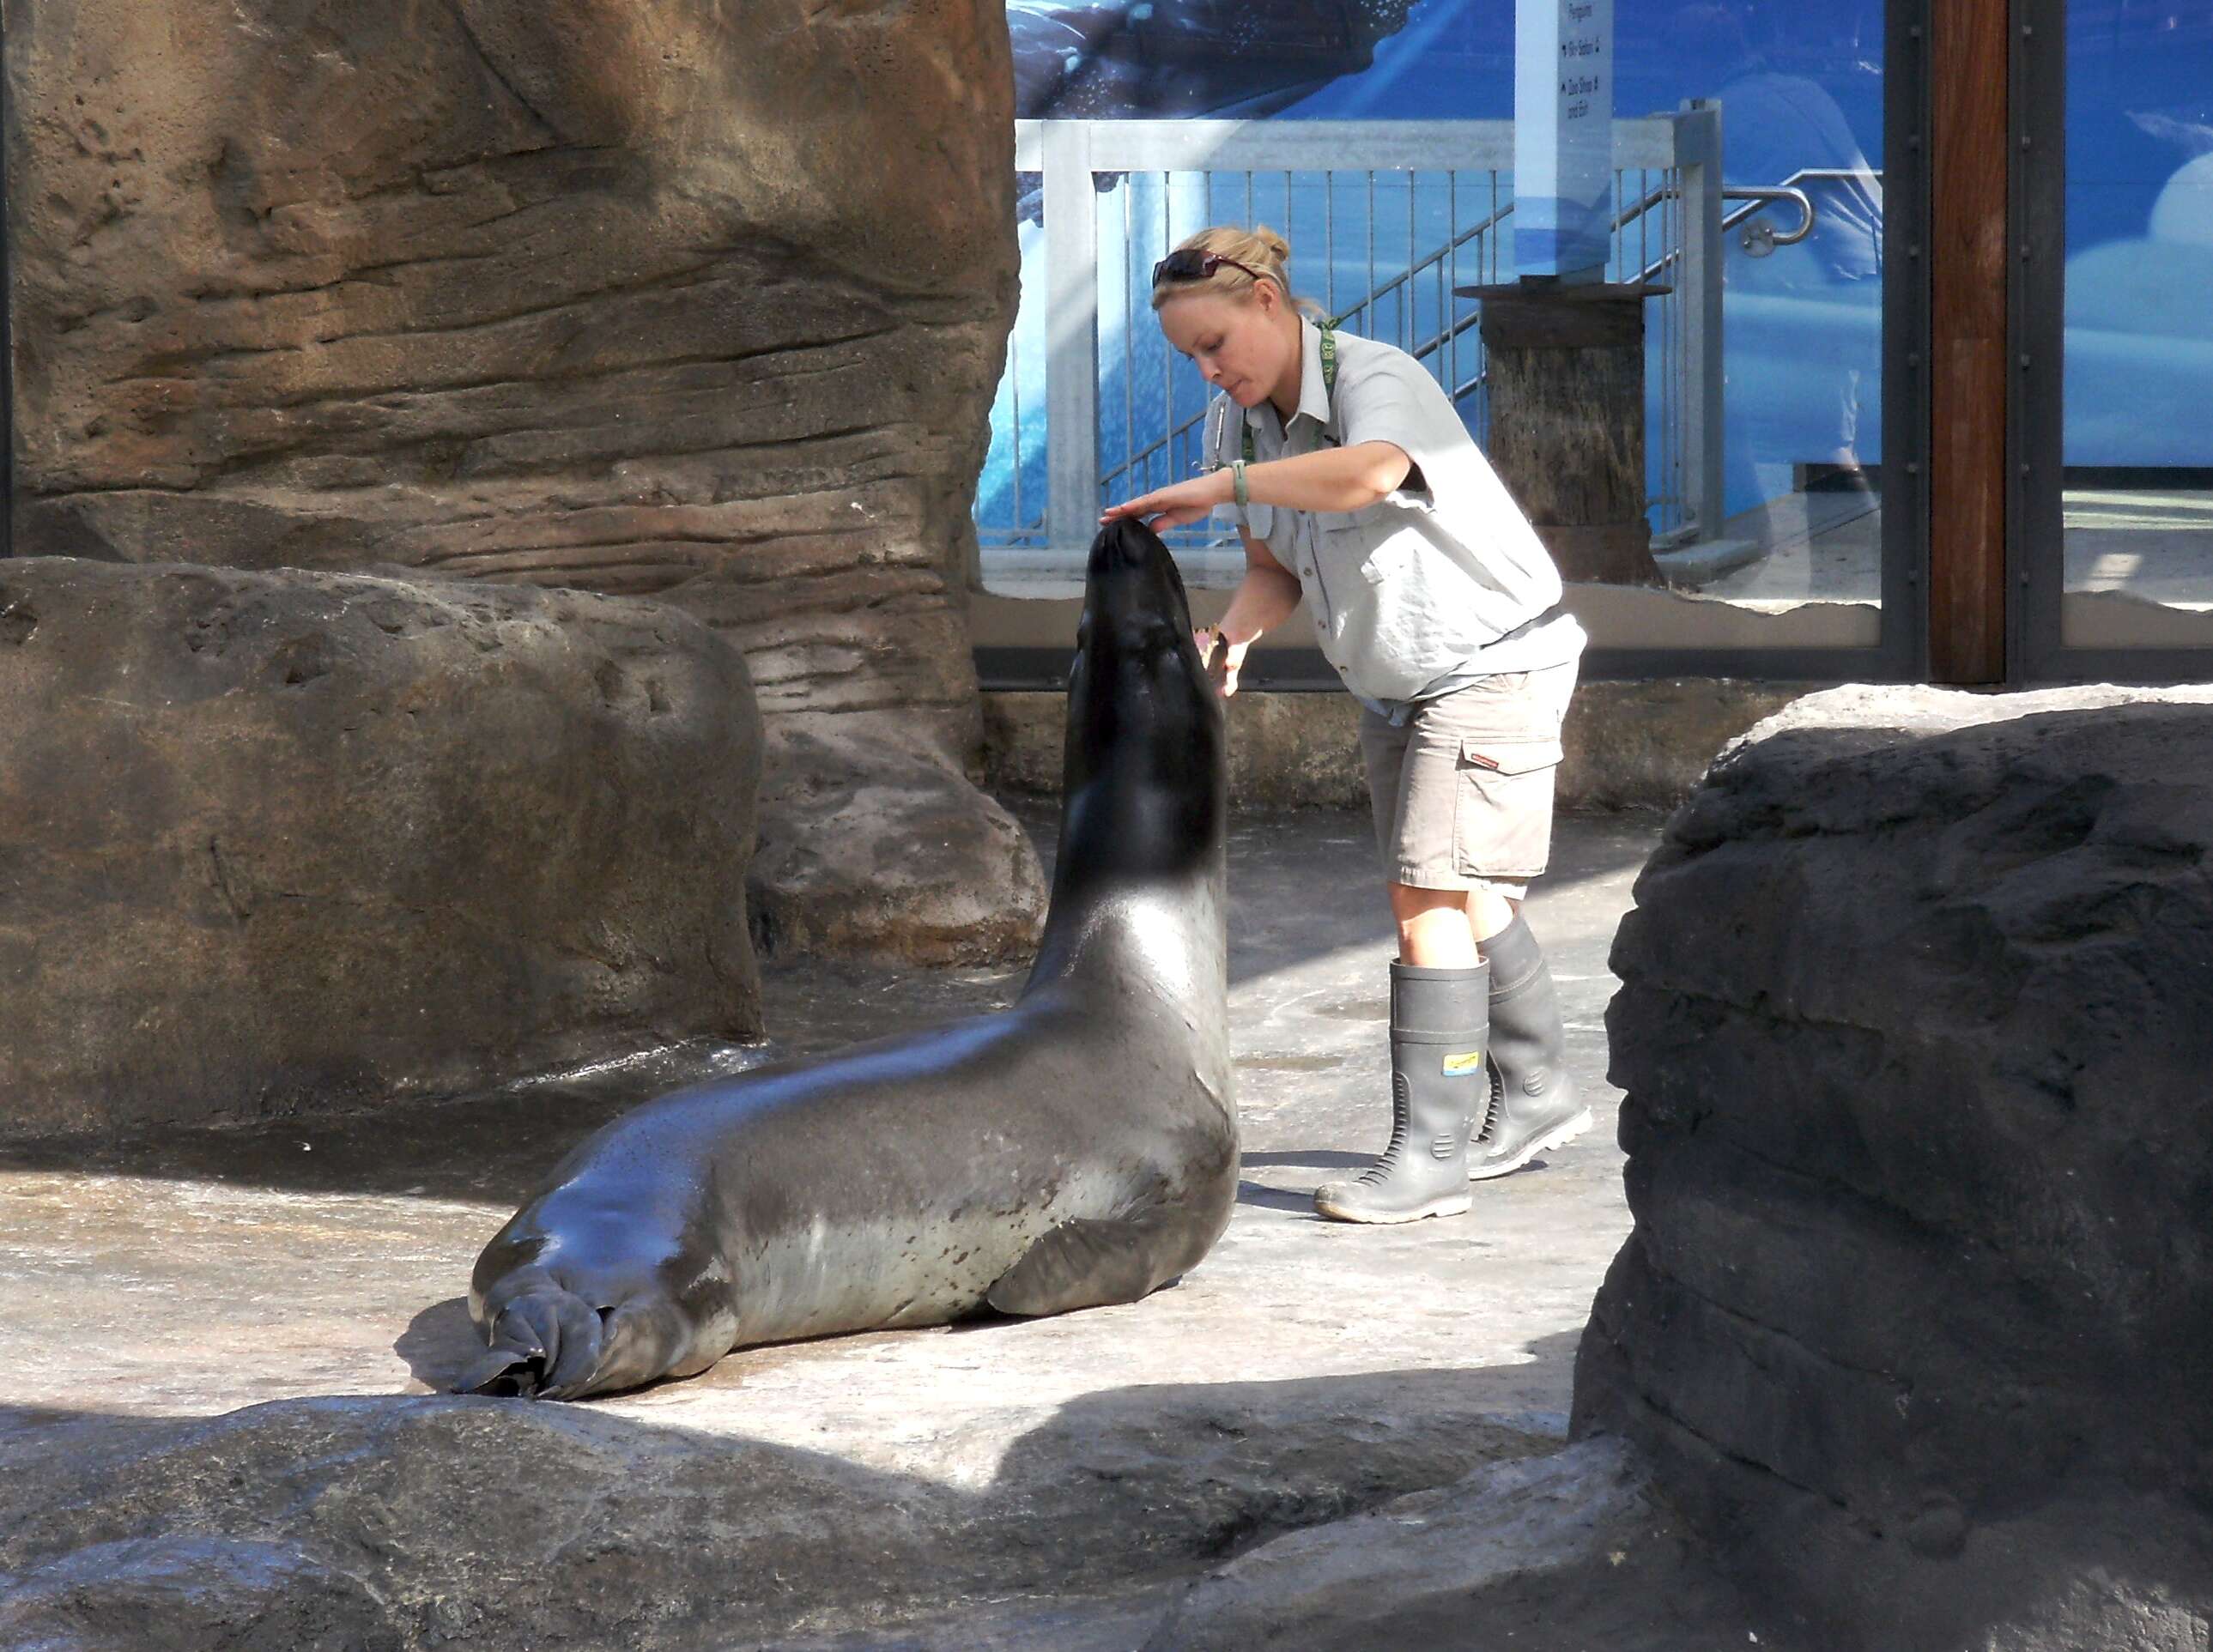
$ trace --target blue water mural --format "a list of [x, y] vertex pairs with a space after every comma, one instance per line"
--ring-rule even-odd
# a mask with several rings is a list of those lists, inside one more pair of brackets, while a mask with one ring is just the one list
[[[1616, 114], [1667, 112], [1693, 96], [1722, 101], [1728, 182], [1771, 185], [1798, 174], [1820, 209], [1813, 236], [1755, 257], [1730, 236], [1725, 266], [1724, 436], [1728, 512], [1789, 491], [1803, 464], [1872, 464], [1880, 459], [1883, 7], [1880, 1], [1616, 0]], [[2213, 423], [2202, 411], [2213, 386], [2213, 0], [2073, 4], [2069, 14], [2066, 460], [2070, 465], [2213, 465]], [[1498, 0], [1433, 0], [1364, 5], [1324, 0], [1139, 0], [1134, 4], [1078, 7], [1011, 4], [1020, 113], [1027, 118], [1511, 118], [1514, 9]], [[1181, 419], [1204, 400], [1195, 374], [1167, 360], [1139, 289], [1125, 308], [1109, 245], [1103, 247], [1100, 361], [1111, 419], [1101, 422], [1102, 465], [1109, 470], [1159, 432], [1161, 410]], [[1041, 524], [1044, 501], [1042, 257], [1033, 179], [1023, 227], [1025, 313], [1018, 343], [1022, 382], [1003, 384], [993, 414], [994, 450], [978, 495], [979, 521], [1013, 523], [1015, 403], [1021, 404], [1021, 516]], [[1245, 205], [1241, 188], [1174, 203], [1175, 231], [1253, 216], [1289, 231], [1295, 282], [1345, 296], [1366, 291], [1363, 243], [1325, 262], [1304, 228], [1319, 221], [1319, 179]], [[1414, 240], [1430, 247], [1482, 210], [1414, 188]], [[1436, 303], [1417, 294], [1414, 314], [1363, 316], [1350, 325], [1383, 337], [1435, 322]], [[1405, 185], [1375, 210], [1379, 246], [1405, 248], [1409, 201]], [[1187, 456], [1170, 452], [1114, 488], [1129, 493], [1187, 471]], [[1158, 256], [1141, 185], [1132, 192], [1131, 263]], [[1120, 422], [1124, 382], [1138, 387], [1127, 422]], [[1769, 210], [1777, 228], [1795, 216], [1788, 206]], [[1480, 433], [1479, 396], [1462, 404]]]

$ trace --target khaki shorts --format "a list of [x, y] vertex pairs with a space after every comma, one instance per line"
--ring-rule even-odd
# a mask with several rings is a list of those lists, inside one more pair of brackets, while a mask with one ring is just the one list
[[1560, 730], [1579, 667], [1572, 662], [1537, 671], [1495, 674], [1418, 707], [1404, 725], [1395, 727], [1370, 710], [1363, 714], [1361, 743], [1384, 875], [1388, 881], [1419, 888], [1455, 890], [1490, 886], [1517, 900], [1548, 864], [1556, 770], [1561, 760]]

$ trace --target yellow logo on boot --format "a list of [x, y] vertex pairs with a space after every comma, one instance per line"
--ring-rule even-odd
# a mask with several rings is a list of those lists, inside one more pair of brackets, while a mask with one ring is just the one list
[[1479, 1049], [1475, 1051], [1447, 1054], [1442, 1060], [1442, 1074], [1448, 1077], [1466, 1076], [1480, 1072], [1484, 1066], [1484, 1053]]

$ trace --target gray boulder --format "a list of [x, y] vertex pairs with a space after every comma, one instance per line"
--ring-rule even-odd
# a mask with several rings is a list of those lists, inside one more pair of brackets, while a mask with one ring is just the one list
[[1590, 1440], [1554, 1454], [1486, 1465], [1454, 1484], [1414, 1493], [1356, 1516], [1281, 1536], [1228, 1562], [1178, 1600], [1143, 1643], [1144, 1652], [1248, 1652], [1260, 1648], [1327, 1652], [1350, 1647], [1509, 1648], [1519, 1652], [1682, 1652], [1741, 1640], [1743, 1608], [1694, 1553], [1680, 1519], [1650, 1495], [1637, 1458], [1619, 1441]]
[[756, 936], [764, 954], [811, 953], [888, 963], [980, 966], [1029, 957], [1041, 932], [1047, 902], [1041, 864], [1028, 834], [1011, 815], [953, 771], [929, 744], [882, 728], [874, 733], [844, 726], [861, 720], [823, 718], [787, 721], [771, 733], [750, 895]]
[[[316, 1635], [235, 1643], [326, 1647], [560, 1646], [692, 1649], [782, 1646], [906, 1615], [958, 1609], [965, 1620], [996, 1602], [1171, 1588], [1233, 1549], [1552, 1443], [1497, 1423], [1452, 1394], [1457, 1373], [1401, 1373], [1339, 1381], [1141, 1388], [1091, 1398], [1011, 1440], [996, 1428], [956, 1430], [927, 1473], [885, 1473], [842, 1455], [693, 1430], [616, 1409], [441, 1397], [281, 1401], [206, 1420], [80, 1416], [17, 1418], [7, 1436], [11, 1473], [0, 1497], [0, 1643], [69, 1628], [106, 1652], [203, 1652], [205, 1625], [250, 1623], [255, 1603]], [[196, 1609], [174, 1619], [143, 1610], [151, 1601], [191, 1591]], [[1033, 1620], [1020, 1645], [1064, 1648], [1070, 1639]], [[968, 1646], [978, 1638], [956, 1627], [924, 1644]]]
[[2147, 1649], [2204, 1644], [2213, 1618], [2213, 1112], [2205, 1103], [2213, 1048], [2213, 710], [2197, 689], [2146, 704], [2112, 689], [2015, 698], [1858, 689], [1813, 697], [1753, 732], [1673, 817], [1617, 938], [1613, 965], [1624, 983], [1607, 1015], [1635, 1230], [1601, 1290], [1578, 1362], [1575, 1429], [1625, 1434], [1653, 1454], [1662, 1487], [1722, 1549], [1789, 1637], [1816, 1648]]
[[744, 902], [761, 743], [742, 656], [680, 612], [586, 594], [371, 577], [20, 559], [0, 568], [0, 974], [9, 1010], [0, 1020], [0, 1128], [26, 1133], [241, 1116], [473, 1090], [529, 1072], [698, 1036], [747, 1039], [759, 1031], [759, 990]]

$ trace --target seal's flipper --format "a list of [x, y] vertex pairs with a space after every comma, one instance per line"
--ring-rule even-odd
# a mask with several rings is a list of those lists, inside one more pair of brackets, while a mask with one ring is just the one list
[[629, 1298], [602, 1316], [604, 1330], [599, 1364], [592, 1372], [588, 1393], [601, 1393], [637, 1388], [667, 1376], [691, 1376], [704, 1369], [725, 1350], [716, 1348], [708, 1357], [685, 1357], [691, 1339], [686, 1321], [672, 1303], [656, 1295]]
[[1044, 1316], [1086, 1308], [1135, 1302], [1178, 1270], [1161, 1263], [1182, 1221], [1177, 1212], [1156, 1206], [1130, 1217], [1107, 1219], [1080, 1218], [1066, 1222], [1039, 1239], [985, 1294], [985, 1303], [997, 1310], [1018, 1316]]

